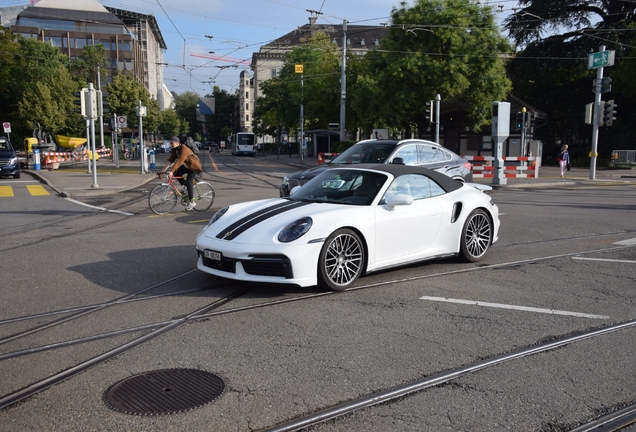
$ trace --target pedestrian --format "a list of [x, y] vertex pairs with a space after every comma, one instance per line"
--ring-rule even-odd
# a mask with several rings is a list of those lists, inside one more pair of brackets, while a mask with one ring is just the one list
[[288, 142], [288, 150], [289, 156], [291, 159], [292, 155], [292, 146], [291, 142]]
[[[160, 172], [165, 172], [172, 163], [172, 169], [166, 173], [171, 180], [175, 176], [180, 177], [176, 180], [182, 185], [186, 184], [188, 199], [188, 203], [186, 206], [186, 211], [192, 211], [197, 204], [193, 201], [194, 194], [193, 189], [194, 175], [202, 172], [202, 166], [200, 161], [194, 152], [186, 145], [182, 144], [180, 139], [174, 135], [170, 140], [171, 153], [162, 171]], [[187, 175], [184, 181], [184, 175]]]
[[568, 149], [568, 145], [563, 145], [557, 157], [558, 163], [559, 161], [561, 177], [564, 178], [564, 176], [566, 169], [569, 170], [570, 164], [570, 159]]

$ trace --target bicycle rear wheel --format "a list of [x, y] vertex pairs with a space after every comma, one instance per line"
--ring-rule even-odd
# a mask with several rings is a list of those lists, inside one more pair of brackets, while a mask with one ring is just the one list
[[177, 194], [173, 188], [166, 184], [161, 184], [152, 189], [148, 198], [150, 210], [159, 215], [165, 215], [173, 210], [177, 202]]
[[205, 211], [209, 209], [212, 205], [214, 201], [215, 195], [214, 190], [210, 184], [206, 182], [200, 182], [195, 185], [195, 194], [194, 201], [197, 203], [193, 210], [200, 211]]

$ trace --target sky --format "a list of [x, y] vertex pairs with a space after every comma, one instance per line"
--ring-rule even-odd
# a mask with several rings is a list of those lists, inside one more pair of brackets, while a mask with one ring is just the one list
[[[310, 16], [318, 16], [318, 24], [342, 24], [345, 19], [349, 24], [364, 25], [379, 25], [389, 22], [392, 9], [400, 5], [400, 0], [97, 0], [103, 5], [155, 16], [167, 48], [164, 54], [164, 81], [169, 90], [179, 95], [190, 90], [202, 96], [212, 93], [214, 85], [233, 94], [239, 85], [239, 73], [244, 69], [248, 69], [252, 54], [259, 51], [260, 47], [308, 23]], [[482, 4], [492, 5], [502, 18], [510, 13], [517, 4], [517, 0], [474, 0]], [[0, 7], [24, 5], [28, 0], [0, 0]], [[230, 61], [198, 57], [191, 54], [225, 57]], [[413, 4], [413, 0], [405, 0], [408, 7]]]
[[[191, 90], [201, 95], [212, 93], [213, 85], [233, 94], [238, 86], [240, 70], [248, 69], [252, 53], [258, 52], [260, 47], [308, 23], [311, 11], [320, 12], [318, 24], [342, 24], [343, 20], [359, 25], [378, 25], [389, 21], [392, 8], [399, 5], [399, 0], [126, 0], [125, 4], [120, 0], [98, 0], [104, 5], [142, 13], [154, 15], [167, 46], [163, 59], [168, 65], [164, 67], [165, 85], [177, 95]], [[508, 13], [518, 4], [516, 0], [497, 1], [493, 0], [481, 0], [481, 4], [489, 4], [502, 11], [502, 15]], [[211, 51], [216, 55], [247, 61], [237, 67], [227, 67], [237, 63], [192, 56], [191, 54], [208, 55]], [[412, 0], [407, 0], [407, 5], [412, 5]]]

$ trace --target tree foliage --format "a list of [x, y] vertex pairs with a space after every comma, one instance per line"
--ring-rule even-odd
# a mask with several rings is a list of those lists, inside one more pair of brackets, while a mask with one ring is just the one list
[[611, 149], [631, 145], [635, 138], [633, 113], [636, 106], [636, 89], [633, 84], [633, 59], [635, 38], [633, 32], [636, 15], [636, 3], [619, 0], [590, 1], [586, 0], [521, 0], [519, 9], [505, 21], [505, 27], [520, 49], [515, 58], [508, 66], [509, 75], [514, 83], [514, 93], [534, 106], [546, 112], [548, 119], [546, 126], [539, 129], [537, 137], [543, 140], [549, 152], [555, 152], [559, 141], [569, 144], [574, 157], [586, 157], [590, 149], [591, 126], [583, 123], [585, 105], [595, 100], [592, 91], [593, 81], [596, 77], [596, 70], [587, 68], [588, 53], [599, 51], [602, 44], [609, 50], [615, 50], [615, 67], [605, 68], [605, 75], [614, 79], [612, 93], [603, 95], [603, 100], [615, 99], [619, 106], [617, 120], [611, 128], [601, 128], [598, 152], [608, 157]]
[[391, 12], [392, 26], [386, 37], [382, 40], [379, 49], [368, 54], [369, 76], [376, 80], [381, 103], [377, 108], [389, 126], [400, 127], [412, 122], [418, 125], [421, 133], [425, 122], [425, 101], [434, 99], [438, 93], [445, 102], [453, 102], [467, 113], [467, 125], [475, 130], [489, 123], [492, 101], [504, 99], [511, 85], [506, 75], [502, 54], [511, 53], [511, 46], [496, 27], [492, 9], [468, 0], [416, 0], [411, 8], [403, 2]]

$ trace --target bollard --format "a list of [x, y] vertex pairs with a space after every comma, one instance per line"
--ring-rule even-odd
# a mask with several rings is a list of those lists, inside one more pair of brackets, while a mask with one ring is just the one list
[[41, 170], [40, 155], [40, 151], [39, 149], [35, 149], [33, 152], [34, 164], [34, 170]]
[[155, 156], [155, 152], [154, 150], [150, 150], [149, 154], [150, 160], [149, 168], [151, 169], [155, 169], [156, 167]]

